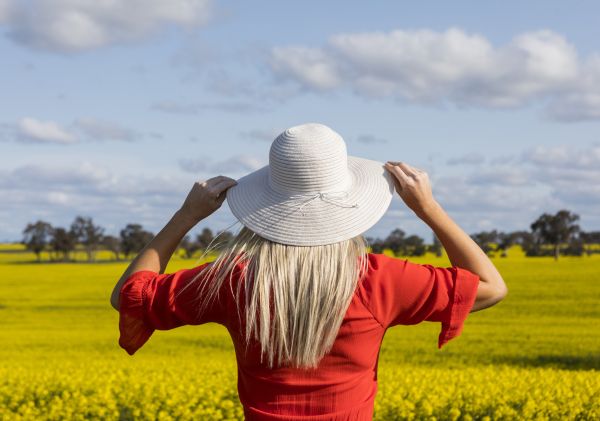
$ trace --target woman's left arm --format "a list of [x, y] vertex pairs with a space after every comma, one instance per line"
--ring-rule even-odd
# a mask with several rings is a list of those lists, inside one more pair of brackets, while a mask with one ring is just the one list
[[111, 294], [111, 305], [119, 311], [119, 297], [121, 288], [130, 275], [138, 271], [145, 270], [163, 273], [172, 255], [186, 233], [200, 221], [216, 211], [222, 204], [226, 197], [225, 192], [228, 188], [236, 184], [236, 180], [223, 176], [217, 176], [206, 181], [195, 183], [183, 204], [175, 213], [165, 226], [142, 250], [133, 260], [118, 281]]

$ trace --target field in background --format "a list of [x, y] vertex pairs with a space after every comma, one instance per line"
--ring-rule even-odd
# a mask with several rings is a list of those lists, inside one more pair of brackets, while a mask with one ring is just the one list
[[[219, 325], [187, 326], [169, 331], [158, 331], [133, 357], [118, 347], [118, 314], [108, 303], [113, 288], [129, 262], [69, 263], [36, 264], [34, 254], [20, 252], [18, 246], [6, 245], [0, 248], [0, 382], [0, 419], [242, 419], [242, 410], [237, 397], [235, 354], [227, 330]], [[441, 324], [428, 322], [413, 326], [397, 326], [387, 331], [380, 355], [378, 378], [379, 388], [375, 406], [375, 420], [414, 419], [600, 419], [600, 256], [564, 257], [557, 262], [550, 258], [525, 258], [512, 248], [506, 258], [493, 258], [510, 289], [505, 301], [490, 309], [469, 315], [462, 334], [438, 350], [436, 341]], [[196, 259], [186, 260], [174, 256], [166, 272], [201, 264]], [[448, 259], [429, 256], [408, 260], [449, 267]], [[98, 259], [111, 259], [110, 253], [101, 252]]]

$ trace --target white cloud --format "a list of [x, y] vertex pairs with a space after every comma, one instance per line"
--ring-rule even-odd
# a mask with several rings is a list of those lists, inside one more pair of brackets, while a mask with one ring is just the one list
[[302, 47], [287, 47], [281, 48], [275, 47], [272, 52], [271, 65], [276, 73], [287, 75], [297, 79], [302, 83], [313, 88], [326, 90], [339, 86], [342, 81], [337, 66], [336, 61], [325, 52], [319, 49]]
[[562, 145], [558, 146], [537, 146], [529, 149], [523, 152], [520, 158], [521, 162], [530, 162], [540, 167], [551, 168], [567, 168], [576, 169], [585, 168], [600, 171], [600, 144], [597, 143], [585, 148], [578, 148], [571, 146]]
[[245, 154], [240, 154], [221, 161], [215, 162], [207, 158], [186, 158], [178, 160], [179, 166], [184, 171], [196, 174], [211, 174], [214, 176], [221, 174], [229, 176], [236, 176], [251, 172], [260, 168], [267, 164], [258, 158]]
[[157, 227], [182, 203], [194, 181], [171, 176], [165, 171], [150, 176], [136, 173], [126, 174], [116, 174], [113, 170], [87, 161], [75, 165], [56, 166], [48, 164], [31, 164], [20, 166], [11, 170], [0, 172], [0, 196], [4, 198], [1, 216], [10, 219], [11, 225], [0, 225], [0, 236], [4, 239], [19, 239], [25, 224], [40, 218], [53, 224], [69, 225], [76, 214], [90, 214], [100, 225], [110, 221], [116, 229], [130, 222], [136, 222]]
[[16, 132], [18, 139], [28, 142], [56, 143], [65, 144], [75, 143], [77, 140], [75, 135], [67, 131], [54, 122], [50, 121], [43, 121], [30, 117], [24, 117], [16, 124]]
[[234, 174], [252, 172], [262, 167], [267, 164], [261, 160], [249, 155], [237, 155], [226, 160], [218, 162], [211, 166], [212, 171], [219, 173], [230, 173]]
[[141, 139], [146, 135], [153, 138], [163, 138], [159, 133], [149, 132], [145, 134], [125, 127], [118, 123], [94, 118], [84, 117], [75, 119], [70, 125], [64, 126], [53, 121], [45, 121], [31, 117], [24, 117], [15, 123], [0, 123], [0, 140], [14, 140], [18, 142], [33, 143], [73, 144], [83, 141], [136, 141]]
[[12, 12], [13, 5], [11, 0], [0, 0], [0, 24], [8, 20], [9, 19]]
[[86, 161], [76, 165], [54, 166], [50, 165], [30, 164], [20, 166], [4, 173], [0, 179], [0, 194], [7, 198], [22, 197], [24, 207], [21, 212], [25, 213], [50, 199], [55, 203], [67, 201], [71, 204], [94, 210], [94, 205], [108, 206], [114, 204], [145, 206], [173, 206], [174, 200], [184, 199], [187, 192], [193, 185], [193, 180], [187, 180], [188, 186], [184, 179], [173, 176], [165, 172], [150, 176], [142, 174], [117, 174], [111, 169]]
[[437, 171], [431, 177], [434, 196], [468, 233], [491, 229], [508, 230], [529, 229], [529, 224], [544, 212], [555, 212], [561, 209], [568, 209], [580, 215], [583, 230], [597, 230], [600, 224], [600, 142], [577, 148], [570, 145], [554, 146], [539, 146], [525, 150], [518, 157], [502, 157], [502, 159], [490, 159], [485, 166], [467, 167], [471, 169], [455, 175]]
[[600, 119], [600, 56], [594, 54], [586, 60], [579, 59], [575, 48], [561, 35], [549, 30], [521, 33], [504, 46], [494, 46], [484, 36], [468, 33], [458, 28], [451, 28], [443, 32], [424, 30], [340, 34], [330, 37], [326, 44], [320, 47], [289, 46], [272, 48], [270, 60], [271, 69], [278, 80], [291, 81], [308, 90], [324, 92], [347, 88], [362, 96], [374, 98], [389, 98], [423, 104], [439, 104], [450, 101], [456, 105], [498, 108], [521, 107], [538, 100], [546, 100], [548, 104], [547, 114], [552, 118], [560, 120]]
[[[0, 170], [0, 197], [4, 198], [0, 212], [0, 239], [12, 241], [22, 239], [22, 230], [27, 223], [42, 219], [56, 226], [68, 227], [76, 215], [88, 215], [93, 217], [95, 223], [107, 228], [107, 233], [114, 235], [128, 223], [139, 223], [151, 231], [158, 232], [183, 202], [194, 183], [193, 177], [173, 175], [171, 171], [159, 171], [152, 175], [142, 174], [136, 171], [129, 173], [117, 173], [113, 169], [87, 161], [76, 164], [55, 166], [51, 164], [31, 164], [20, 166], [10, 170]], [[209, 217], [195, 228], [199, 232], [205, 225], [214, 230], [226, 227], [233, 222], [234, 218], [225, 205], [222, 210]]]
[[554, 101], [547, 110], [547, 116], [553, 119], [568, 122], [572, 122], [595, 119], [600, 119], [600, 54], [597, 53], [593, 55], [584, 63], [576, 84], [570, 91], [565, 93], [560, 99], [560, 101]]
[[240, 101], [206, 103], [189, 103], [174, 101], [163, 101], [152, 104], [150, 108], [154, 110], [172, 114], [189, 115], [194, 115], [199, 113], [202, 111], [210, 111], [215, 110], [234, 113], [245, 113], [261, 111], [265, 111], [265, 108], [258, 104]]
[[240, 132], [240, 136], [250, 139], [264, 141], [272, 142], [278, 135], [282, 133], [285, 129], [277, 128], [270, 129], [253, 129], [246, 131]]
[[135, 131], [124, 127], [117, 123], [90, 118], [79, 118], [74, 123], [74, 127], [82, 133], [83, 135], [91, 140], [103, 141], [107, 140], [128, 141], [134, 141], [139, 139], [143, 136], [141, 134]]
[[[479, 182], [473, 182], [473, 174], [455, 176], [441, 175], [432, 180], [434, 195], [442, 204], [452, 210], [473, 215], [485, 214], [488, 218], [490, 213], [501, 213], [505, 217], [519, 211], [526, 214], [535, 212], [544, 208], [540, 204], [548, 194], [544, 191], [535, 191], [531, 185], [519, 185], [515, 186], [503, 183], [500, 178], [492, 178]], [[505, 225], [499, 221], [500, 226]]]
[[45, 194], [49, 203], [53, 204], [64, 205], [68, 205], [70, 201], [69, 195], [59, 191], [51, 191]]
[[[192, 177], [176, 175], [174, 171], [163, 171], [150, 175], [136, 173], [118, 174], [112, 169], [84, 161], [77, 165], [58, 166], [30, 164], [7, 170], [0, 169], [0, 197], [6, 198], [0, 216], [12, 223], [4, 225], [0, 219], [0, 239], [18, 239], [25, 224], [39, 218], [63, 225], [70, 223], [74, 215], [84, 213], [91, 215], [96, 222], [116, 229], [130, 222], [139, 222], [156, 232], [185, 198], [195, 179], [222, 174], [236, 178], [267, 164], [250, 155], [234, 155], [222, 161], [203, 159], [180, 161], [180, 167], [196, 175]], [[434, 196], [466, 232], [471, 233], [483, 230], [496, 229], [505, 231], [527, 229], [530, 223], [542, 213], [568, 209], [581, 216], [581, 225], [584, 230], [598, 230], [600, 222], [600, 143], [575, 148], [567, 145], [531, 148], [507, 163], [495, 164], [490, 159], [485, 166], [472, 167], [457, 176], [441, 171], [443, 167], [430, 171]], [[369, 234], [382, 237], [397, 227], [430, 239], [430, 230], [403, 203], [396, 194], [391, 209]], [[216, 221], [224, 227], [234, 221], [233, 216], [223, 211], [211, 221], [207, 221], [209, 227], [214, 228]]]
[[458, 157], [448, 159], [446, 162], [449, 165], [474, 165], [481, 164], [485, 161], [485, 157], [481, 153], [475, 152], [471, 152]]
[[539, 146], [525, 151], [521, 157], [521, 162], [529, 162], [533, 167], [532, 178], [541, 183], [549, 185], [552, 189], [552, 195], [559, 200], [566, 204], [593, 205], [600, 206], [600, 144], [594, 144], [584, 148], [577, 148], [570, 146], [561, 146], [547, 147]]
[[[600, 204], [600, 142], [578, 148], [569, 145], [551, 146], [537, 146], [524, 151], [509, 163], [496, 163], [493, 159], [490, 164], [473, 170], [460, 176], [450, 176], [441, 175], [436, 183], [444, 200], [458, 206], [464, 198], [501, 209], [518, 209], [537, 208], [536, 202], [541, 200], [547, 205], [567, 207], [578, 206], [590, 213], [589, 208]], [[470, 207], [472, 203], [466, 203], [465, 207]]]
[[508, 186], [532, 186], [533, 184], [528, 171], [522, 167], [493, 166], [471, 173], [467, 178], [468, 183], [479, 185], [490, 185], [492, 184]]
[[137, 41], [150, 36], [172, 25], [188, 28], [204, 25], [212, 15], [212, 0], [123, 0], [119, 1], [77, 0], [33, 0], [29, 1], [11, 0], [0, 0], [0, 21], [8, 27], [7, 36], [14, 41], [33, 48], [61, 52], [77, 52], [114, 44]]
[[40, 189], [44, 191], [51, 186], [55, 188], [59, 186], [65, 191], [72, 191], [84, 188], [97, 189], [103, 189], [106, 184], [114, 186], [118, 186], [118, 179], [107, 170], [85, 161], [76, 166], [71, 168], [63, 167], [56, 167], [33, 164], [23, 165], [14, 169], [6, 174], [0, 181], [0, 188]]
[[361, 143], [370, 144], [374, 144], [379, 143], [384, 144], [382, 143], [387, 143], [387, 140], [383, 138], [378, 137], [371, 134], [362, 134], [358, 136], [357, 136], [356, 140]]

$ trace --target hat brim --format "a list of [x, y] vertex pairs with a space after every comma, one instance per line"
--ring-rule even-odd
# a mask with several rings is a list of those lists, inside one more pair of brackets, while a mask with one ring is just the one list
[[384, 168], [383, 163], [363, 158], [348, 156], [348, 168], [351, 175], [351, 186], [348, 191], [348, 196], [343, 199], [344, 203], [358, 204], [358, 207], [343, 207], [318, 198], [307, 203], [299, 210], [298, 200], [290, 200], [289, 196], [273, 190], [269, 184], [269, 166], [267, 165], [237, 180], [238, 184], [228, 189], [226, 195], [228, 205], [235, 217], [245, 226], [260, 236], [275, 242], [292, 245], [309, 246], [330, 244], [346, 240], [361, 234], [373, 226], [385, 213], [389, 207], [395, 189], [392, 175]]

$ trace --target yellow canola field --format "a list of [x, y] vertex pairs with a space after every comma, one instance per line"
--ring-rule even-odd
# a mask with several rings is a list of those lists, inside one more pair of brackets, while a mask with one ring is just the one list
[[[118, 346], [118, 314], [109, 304], [110, 293], [128, 263], [120, 262], [35, 264], [33, 255], [11, 251], [0, 256], [0, 420], [79, 420], [88, 419], [127, 420], [242, 420], [243, 414], [236, 388], [237, 377], [234, 350], [226, 329], [218, 325], [187, 326], [169, 331], [159, 331], [132, 357]], [[437, 341], [440, 323], [427, 322], [414, 326], [398, 326], [387, 330], [380, 356], [374, 420], [600, 420], [600, 256], [563, 258], [556, 262], [549, 258], [526, 258], [510, 252], [509, 257], [494, 259], [509, 288], [509, 296], [495, 307], [469, 315], [462, 334], [438, 350]], [[174, 257], [167, 268], [168, 272], [200, 264], [195, 260], [184, 260]], [[428, 257], [409, 260], [443, 266], [449, 265], [447, 258]]]

